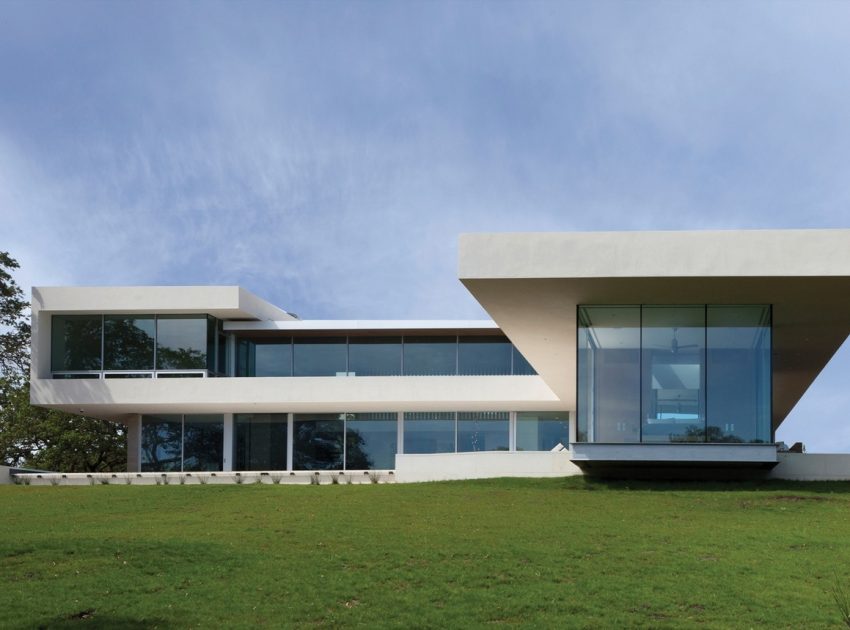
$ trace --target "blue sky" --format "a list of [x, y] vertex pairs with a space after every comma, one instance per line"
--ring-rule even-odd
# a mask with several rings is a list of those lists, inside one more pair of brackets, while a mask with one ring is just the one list
[[[850, 4], [818, 2], [364, 2], [0, 2], [0, 244], [22, 262], [19, 284], [239, 284], [306, 318], [461, 318], [486, 316], [456, 279], [457, 234], [465, 231], [503, 231], [850, 227]], [[849, 347], [843, 348], [784, 425], [778, 438], [805, 441], [810, 451], [850, 451]]]

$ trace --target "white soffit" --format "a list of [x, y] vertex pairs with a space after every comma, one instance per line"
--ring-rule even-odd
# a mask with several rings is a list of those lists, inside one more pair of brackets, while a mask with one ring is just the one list
[[763, 230], [741, 231], [468, 234], [460, 236], [459, 278], [569, 409], [576, 409], [576, 317], [578, 305], [630, 304], [773, 304], [773, 425], [779, 425], [850, 333], [850, 229], [833, 230]]

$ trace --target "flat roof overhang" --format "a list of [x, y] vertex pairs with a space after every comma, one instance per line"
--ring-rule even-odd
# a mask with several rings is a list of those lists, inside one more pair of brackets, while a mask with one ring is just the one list
[[475, 234], [461, 235], [459, 278], [552, 389], [568, 409], [576, 410], [576, 321], [578, 305], [649, 304], [771, 304], [773, 308], [773, 429], [778, 427], [850, 333], [850, 230], [756, 230], [748, 231]]

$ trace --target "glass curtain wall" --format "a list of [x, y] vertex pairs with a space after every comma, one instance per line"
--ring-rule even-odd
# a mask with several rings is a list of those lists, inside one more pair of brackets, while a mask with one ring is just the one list
[[414, 337], [404, 337], [403, 358], [404, 374], [417, 376], [430, 375], [457, 375], [457, 338], [452, 336], [442, 337]]
[[351, 337], [348, 345], [349, 359], [349, 374], [360, 376], [392, 376], [401, 375], [402, 371], [401, 365], [402, 353], [401, 337]]
[[505, 337], [491, 336], [480, 336], [459, 337], [458, 352], [458, 375], [511, 375], [511, 359], [512, 347], [510, 342]]
[[237, 346], [236, 377], [290, 377], [293, 373], [293, 361], [292, 342], [291, 338], [276, 339], [267, 340], [258, 340], [240, 339]]
[[298, 470], [342, 470], [344, 463], [345, 414], [295, 414], [293, 424], [293, 469]]
[[404, 453], [411, 454], [447, 453], [455, 452], [456, 448], [455, 439], [455, 412], [405, 412], [404, 417]]
[[694, 306], [624, 306], [580, 307], [577, 345], [578, 361], [578, 441], [621, 443], [628, 442], [660, 443], [683, 442], [766, 442], [771, 440], [771, 367], [770, 363], [771, 327], [769, 306], [698, 305]]
[[741, 307], [709, 306], [707, 310], [707, 428], [707, 440], [714, 442], [771, 442], [771, 308], [764, 306], [745, 306]]
[[294, 343], [294, 376], [334, 376], [347, 373], [347, 345], [345, 337], [319, 337], [315, 338], [295, 338]]
[[194, 415], [142, 415], [141, 466], [142, 472], [170, 472], [221, 471], [223, 463], [223, 416], [212, 414]]
[[516, 451], [549, 451], [560, 445], [569, 448], [570, 437], [568, 412], [518, 412], [516, 416]]
[[287, 470], [287, 414], [234, 414], [235, 447], [234, 470], [242, 471], [249, 470]]
[[457, 419], [457, 452], [494, 451], [509, 451], [509, 439], [510, 427], [508, 412], [459, 412]]
[[640, 442], [640, 421], [641, 393], [640, 370], [641, 363], [640, 346], [640, 307], [623, 306], [619, 307], [589, 307], [580, 309], [577, 346], [578, 358], [578, 405], [577, 441], [604, 442]]
[[51, 340], [51, 371], [75, 371], [102, 370], [102, 315], [54, 315], [52, 319]]
[[669, 307], [662, 306], [649, 306], [642, 309], [642, 390], [641, 437], [644, 442], [705, 441], [705, 308], [701, 306]]
[[[180, 376], [204, 376], [204, 369], [208, 375], [224, 375], [226, 365], [224, 336], [220, 321], [208, 315], [129, 315], [53, 315], [52, 320], [51, 345], [51, 368], [55, 378], [99, 378], [102, 371], [104, 378], [151, 378], [155, 370], [162, 371], [157, 377]], [[78, 372], [78, 374], [60, 374], [63, 372]]]
[[382, 413], [354, 413], [346, 415], [346, 439], [345, 468], [354, 470], [385, 469], [395, 469], [395, 458], [398, 442], [397, 414], [393, 412]]

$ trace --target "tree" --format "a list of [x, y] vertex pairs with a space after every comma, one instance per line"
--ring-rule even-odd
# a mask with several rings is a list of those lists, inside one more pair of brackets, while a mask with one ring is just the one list
[[12, 271], [19, 268], [18, 262], [5, 252], [0, 252], [0, 378], [19, 379], [29, 371], [29, 355], [30, 327], [27, 317], [28, 305], [21, 290], [11, 275]]
[[126, 430], [118, 423], [31, 406], [29, 402], [29, 346], [31, 330], [27, 318], [28, 304], [11, 273], [20, 266], [7, 252], [0, 252], [0, 459], [4, 465], [54, 470], [61, 472], [96, 472], [119, 471], [126, 469]]

